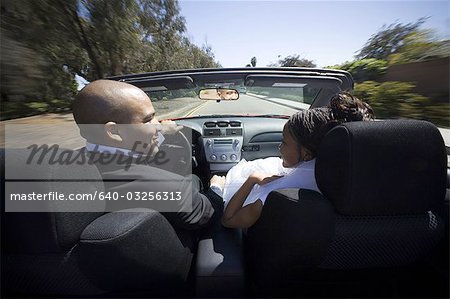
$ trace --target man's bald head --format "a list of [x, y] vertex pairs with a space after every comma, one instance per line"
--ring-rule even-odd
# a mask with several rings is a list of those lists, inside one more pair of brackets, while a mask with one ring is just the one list
[[146, 94], [140, 89], [130, 84], [109, 80], [97, 80], [84, 87], [76, 97], [73, 104], [73, 112], [74, 118], [77, 124], [105, 124], [108, 122], [123, 123], [121, 124], [133, 123], [133, 117], [140, 105], [147, 104], [151, 101]]
[[[142, 125], [146, 123], [159, 124], [155, 116], [155, 111], [149, 97], [140, 89], [132, 85], [121, 82], [109, 80], [98, 80], [89, 84], [82, 89], [75, 99], [72, 107], [74, 118], [79, 127], [81, 135], [90, 142], [121, 147], [127, 147], [123, 143], [130, 135], [124, 126], [120, 131], [117, 126], [132, 124], [133, 126]], [[121, 136], [120, 143], [111, 136], [119, 135]], [[150, 136], [155, 132], [149, 132]]]

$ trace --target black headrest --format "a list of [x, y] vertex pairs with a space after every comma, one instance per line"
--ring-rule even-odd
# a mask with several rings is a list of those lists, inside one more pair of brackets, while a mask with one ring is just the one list
[[345, 123], [331, 130], [324, 139], [320, 147], [316, 161], [316, 179], [319, 188], [325, 196], [332, 201], [338, 213], [346, 215], [382, 215], [415, 214], [432, 210], [444, 200], [446, 189], [446, 176], [447, 158], [443, 139], [438, 129], [432, 124], [426, 121], [408, 120], [389, 120], [385, 121]]
[[[2, 170], [2, 188], [5, 188], [1, 196], [1, 202], [5, 210], [10, 193], [45, 194], [53, 191], [67, 194], [71, 193], [75, 194], [101, 192], [104, 188], [101, 175], [95, 166], [80, 162], [87, 161], [75, 150], [59, 149], [54, 156], [59, 157], [63, 152], [66, 158], [70, 153], [74, 158], [70, 163], [64, 164], [51, 162], [52, 158], [52, 151], [43, 156], [42, 160], [39, 160], [40, 152], [34, 156], [29, 149], [1, 149], [0, 154], [0, 162]], [[22, 207], [30, 207], [30, 212], [6, 212], [2, 209], [2, 248], [16, 253], [45, 252], [51, 252], [58, 251], [62, 248], [70, 248], [78, 241], [82, 231], [87, 225], [103, 213], [105, 203], [101, 201], [93, 203], [89, 202], [89, 207], [96, 207], [95, 212], [87, 210], [82, 212], [33, 212], [33, 207], [46, 205], [44, 201], [20, 201]], [[68, 206], [75, 207], [87, 206], [82, 202], [51, 202], [52, 207], [60, 207], [65, 211]]]

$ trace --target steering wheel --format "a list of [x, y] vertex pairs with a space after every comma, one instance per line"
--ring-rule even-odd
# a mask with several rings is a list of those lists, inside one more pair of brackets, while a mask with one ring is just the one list
[[192, 147], [191, 143], [183, 132], [181, 130], [172, 135], [165, 135], [165, 140], [159, 149], [166, 152], [165, 159], [168, 159], [167, 165], [161, 165], [166, 170], [184, 176], [192, 173]]

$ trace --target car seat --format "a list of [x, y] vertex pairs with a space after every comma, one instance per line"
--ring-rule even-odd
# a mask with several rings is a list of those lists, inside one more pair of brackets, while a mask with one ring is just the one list
[[[81, 156], [67, 165], [51, 162], [52, 154], [47, 154], [40, 163], [37, 159], [29, 164], [30, 151], [26, 149], [7, 149], [1, 151], [2, 187], [2, 215], [1, 219], [2, 255], [2, 292], [4, 296], [121, 296], [129, 295], [160, 296], [171, 296], [185, 292], [193, 255], [194, 240], [182, 232], [176, 232], [165, 218], [158, 212], [147, 209], [138, 209], [108, 213], [104, 213], [104, 202], [94, 203], [94, 212], [70, 212], [58, 205], [45, 212], [10, 212], [15, 206], [8, 206], [9, 211], [4, 208], [11, 192], [24, 192], [47, 193], [51, 191], [70, 193], [91, 193], [103, 191], [104, 186], [100, 175], [95, 165], [79, 162]], [[76, 152], [65, 150], [67, 154]], [[69, 203], [57, 203], [63, 205]]]
[[253, 227], [249, 228], [245, 240], [245, 256], [249, 273], [250, 288], [259, 296], [324, 296], [328, 297], [349, 296], [398, 296], [406, 294], [398, 288], [405, 286], [413, 292], [415, 282], [424, 288], [424, 297], [436, 295], [436, 290], [430, 289], [429, 280], [437, 279], [420, 267], [422, 261], [429, 257], [444, 235], [444, 221], [440, 216], [439, 210], [443, 208], [446, 189], [446, 176], [447, 158], [442, 137], [434, 125], [426, 121], [406, 120], [387, 120], [372, 122], [352, 122], [337, 126], [326, 135], [319, 149], [316, 159], [316, 180], [322, 194], [310, 190], [288, 189], [274, 191], [269, 196], [265, 204], [260, 218]]

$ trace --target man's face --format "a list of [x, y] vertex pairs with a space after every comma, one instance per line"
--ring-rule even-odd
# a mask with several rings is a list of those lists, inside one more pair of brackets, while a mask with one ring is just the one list
[[236, 97], [236, 92], [235, 90], [225, 89], [220, 90], [219, 88], [218, 93], [218, 95], [220, 98], [221, 99], [227, 100], [232, 99]]
[[155, 115], [155, 110], [150, 100], [147, 95], [139, 90], [133, 90], [135, 91], [130, 93], [127, 103], [127, 111], [123, 111], [127, 114], [127, 122], [120, 124], [119, 128], [122, 141], [122, 148], [130, 149], [137, 153], [146, 154], [144, 155], [155, 154], [158, 150], [158, 144], [157, 140], [159, 131], [161, 130], [161, 126]]

